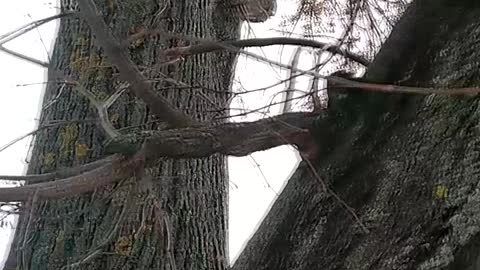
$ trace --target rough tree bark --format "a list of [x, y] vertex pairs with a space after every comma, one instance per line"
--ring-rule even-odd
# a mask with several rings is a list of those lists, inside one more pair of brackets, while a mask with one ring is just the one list
[[[480, 221], [478, 175], [478, 138], [479, 103], [477, 97], [420, 96], [359, 92], [351, 88], [346, 96], [334, 97], [328, 116], [317, 119], [313, 130], [318, 146], [319, 158], [315, 161], [316, 173], [310, 172], [306, 163], [301, 165], [235, 264], [234, 269], [478, 269], [479, 249], [477, 244]], [[153, 219], [153, 205], [124, 182], [88, 195], [53, 201], [30, 200], [30, 215], [24, 215], [17, 236], [17, 264], [20, 269], [57, 269], [73, 263], [83, 269], [163, 269], [175, 267], [189, 269], [222, 269], [226, 267], [225, 237], [226, 186], [221, 156], [206, 159], [162, 160], [152, 174], [162, 200], [162, 221]], [[434, 87], [476, 86], [480, 80], [479, 64], [476, 60], [480, 33], [480, 7], [474, 0], [417, 0], [406, 12], [368, 70], [365, 79], [375, 82]], [[156, 16], [161, 7], [148, 1], [128, 1], [105, 7], [104, 14], [117, 36], [126, 37], [129, 30], [134, 33], [146, 25], [181, 33], [219, 39], [234, 39], [238, 24], [226, 9], [217, 8], [207, 1], [182, 1], [170, 4], [166, 12]], [[52, 63], [51, 78], [68, 75], [92, 87], [100, 96], [114, 91], [114, 73], [105, 63], [100, 50], [94, 47], [84, 23], [76, 20], [63, 24]], [[44, 132], [37, 138], [30, 173], [49, 172], [57, 167], [83, 163], [100, 155], [102, 137], [95, 128], [84, 123], [68, 125], [57, 130]], [[214, 89], [225, 89], [229, 86], [234, 58], [217, 54], [195, 56], [178, 65], [159, 68], [175, 78], [192, 84], [199, 83]], [[47, 100], [55, 97], [55, 104], [44, 109], [41, 121], [78, 119], [91, 116], [88, 106], [77, 94], [53, 85], [47, 91]], [[200, 98], [214, 99], [217, 106], [227, 99], [222, 93], [205, 91], [199, 96], [192, 89], [166, 93], [173, 103], [198, 119], [210, 119], [214, 116], [206, 111], [216, 107]], [[159, 62], [159, 49], [178, 44], [176, 40], [157, 38], [133, 44], [130, 49], [138, 65], [148, 67]], [[126, 96], [113, 113], [117, 127], [147, 123], [147, 110]], [[155, 76], [155, 70], [144, 68], [150, 79]], [[218, 15], [214, 25], [208, 15]], [[171, 87], [159, 84], [159, 88]]]
[[[367, 93], [351, 90], [347, 97], [333, 101], [329, 119], [316, 122], [315, 136], [319, 145], [320, 157], [316, 164], [316, 170], [321, 179], [358, 215], [361, 225], [329, 191], [322, 190], [322, 186], [309, 170], [306, 164], [301, 164], [233, 266], [233, 270], [290, 269], [480, 269], [479, 245], [480, 217], [479, 201], [480, 147], [479, 131], [480, 105], [478, 96], [454, 97], [433, 95], [419, 96], [400, 94]], [[367, 72], [365, 79], [376, 82], [428, 87], [455, 87], [478, 86], [480, 82], [479, 42], [480, 36], [480, 6], [476, 0], [416, 0], [403, 15]], [[368, 233], [362, 231], [362, 224], [368, 228]]]
[[[225, 159], [222, 155], [214, 155], [209, 158], [162, 160], [144, 176], [133, 177], [151, 177], [161, 201], [161, 217], [154, 217], [154, 206], [143, 190], [135, 188], [127, 179], [120, 184], [97, 190], [91, 194], [56, 200], [32, 200], [26, 208], [29, 213], [22, 216], [6, 269], [60, 269], [69, 265], [78, 269], [176, 269], [223, 269], [227, 267], [227, 183]], [[196, 55], [177, 63], [166, 65], [162, 49], [183, 45], [179, 39], [159, 35], [129, 44], [129, 52], [135, 63], [169, 101], [195, 119], [211, 121], [225, 112], [236, 56], [231, 53], [219, 53]], [[199, 0], [171, 1], [130, 0], [126, 1], [96, 1], [108, 26], [120, 41], [143, 30], [150, 30], [218, 40], [233, 40], [239, 37], [239, 21], [234, 14], [235, 10], [225, 6], [224, 2]], [[76, 80], [92, 91], [100, 100], [111, 94], [119, 87], [116, 73], [95, 43], [85, 22], [77, 17], [62, 18], [49, 70], [49, 80]], [[43, 130], [36, 137], [28, 174], [51, 172], [59, 168], [82, 164], [101, 157], [105, 138], [99, 128], [87, 121], [71, 123], [59, 128]], [[40, 125], [58, 120], [62, 121], [92, 119], [97, 117], [88, 100], [70, 88], [53, 82], [48, 85], [45, 96]], [[110, 111], [110, 119], [117, 128], [132, 127], [152, 129], [158, 126], [143, 103], [129, 94], [125, 94]], [[176, 89], [174, 85], [164, 81], [160, 72], [194, 87]], [[61, 2], [62, 12], [78, 9], [75, 0]]]

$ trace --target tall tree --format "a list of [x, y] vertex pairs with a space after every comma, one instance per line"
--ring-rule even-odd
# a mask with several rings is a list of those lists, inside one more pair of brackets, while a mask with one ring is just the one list
[[[163, 159], [149, 169], [148, 173], [160, 204], [154, 205], [146, 191], [132, 185], [132, 180], [127, 178], [119, 184], [115, 184], [88, 194], [55, 200], [30, 201], [29, 215], [22, 215], [9, 261], [10, 267], [16, 264], [17, 269], [61, 269], [75, 266], [84, 269], [223, 269], [229, 264], [226, 252], [227, 214], [227, 180], [224, 155], [214, 155], [206, 158], [192, 159]], [[170, 65], [166, 56], [162, 55], [164, 49], [178, 46], [187, 41], [184, 37], [218, 40], [234, 40], [238, 38], [240, 21], [237, 10], [223, 1], [142, 1], [95, 1], [109, 29], [128, 49], [128, 55], [153, 87], [175, 107], [197, 120], [212, 121], [224, 115], [227, 102], [235, 61], [235, 53], [217, 53], [198, 55]], [[61, 13], [73, 12], [77, 15], [62, 18], [49, 68], [49, 82], [44, 99], [40, 127], [59, 121], [69, 122], [65, 125], [47, 129], [37, 134], [27, 174], [50, 173], [60, 168], [80, 165], [100, 158], [104, 153], [105, 134], [90, 120], [97, 117], [89, 101], [65, 81], [73, 82], [89, 90], [97, 100], [103, 100], [123, 87], [117, 69], [111, 65], [104, 53], [104, 49], [98, 45], [85, 20], [79, 17], [77, 1], [61, 1]], [[124, 93], [109, 111], [110, 119], [116, 129], [127, 128], [126, 132], [162, 127], [141, 100], [129, 93]], [[135, 39], [126, 44], [129, 39], [148, 30], [157, 33], [145, 38]], [[163, 212], [160, 218], [153, 213]], [[138, 180], [142, 175], [132, 175]], [[190, 86], [179, 88], [179, 84]]]
[[[268, 269], [479, 269], [478, 235], [480, 231], [479, 186], [479, 103], [477, 86], [480, 80], [478, 56], [480, 28], [480, 7], [476, 1], [416, 0], [407, 10], [368, 69], [364, 79], [370, 82], [425, 87], [412, 93], [438, 93], [430, 95], [380, 93], [367, 93], [350, 88], [345, 96], [333, 100], [327, 116], [316, 121], [315, 136], [319, 150], [315, 173], [312, 174], [307, 163], [301, 164], [234, 265], [232, 270]], [[382, 88], [388, 92], [398, 88]]]

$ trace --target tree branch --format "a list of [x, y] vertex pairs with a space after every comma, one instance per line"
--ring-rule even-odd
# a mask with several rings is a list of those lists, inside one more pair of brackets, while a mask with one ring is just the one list
[[1, 45], [0, 46], [0, 51], [2, 51], [15, 57], [37, 65], [40, 65], [41, 67], [48, 68], [48, 63], [20, 53], [16, 52], [5, 47]]
[[0, 188], [0, 201], [27, 201], [35, 192], [39, 198], [47, 198], [51, 199], [69, 196], [76, 195], [94, 190], [94, 189], [114, 182], [131, 175], [135, 168], [143, 164], [144, 160], [140, 154], [126, 160], [118, 155], [117, 155], [113, 157], [113, 161], [95, 169], [79, 175], [55, 181], [10, 188]]
[[[134, 135], [117, 138], [109, 146], [109, 150], [117, 150], [122, 147], [132, 147], [139, 150], [127, 160], [118, 155], [108, 157], [109, 161], [104, 163], [99, 161], [84, 165], [70, 171], [66, 175], [70, 175], [80, 171], [84, 173], [59, 180], [17, 187], [5, 188], [0, 188], [0, 201], [26, 201], [36, 192], [40, 198], [57, 198], [75, 195], [91, 191], [98, 187], [107, 185], [129, 176], [139, 167], [154, 161], [161, 157], [180, 158], [191, 158], [206, 157], [216, 153], [237, 156], [243, 156], [255, 152], [286, 144], [295, 144], [301, 149], [315, 120], [323, 115], [317, 113], [297, 112], [245, 123], [229, 123], [216, 126], [204, 127], [194, 127], [151, 132], [145, 136], [131, 137]], [[48, 177], [43, 176], [43, 180], [52, 179], [57, 175], [53, 174]], [[93, 170], [84, 172], [88, 165]], [[29, 179], [28, 175], [22, 179]], [[9, 179], [13, 177], [2, 176]]]
[[114, 159], [113, 156], [109, 156], [109, 157], [78, 166], [79, 167], [59, 169], [56, 171], [51, 173], [17, 176], [19, 175], [0, 175], [0, 180], [25, 181], [29, 183], [29, 184], [45, 182], [52, 181], [52, 180], [66, 178], [71, 177], [90, 171], [108, 163], [112, 163]]
[[423, 95], [435, 94], [439, 95], [464, 96], [471, 96], [476, 95], [480, 93], [480, 87], [450, 88], [439, 88], [431, 87], [433, 88], [413, 87], [397, 85], [381, 84], [373, 83], [351, 80], [336, 76], [327, 76], [328, 84], [328, 90], [332, 90], [335, 91], [335, 88], [342, 89], [360, 89], [366, 91], [375, 92], [398, 93], [416, 94]]
[[216, 126], [192, 128], [173, 129], [161, 131], [152, 131], [142, 135], [130, 135], [119, 137], [108, 144], [106, 150], [112, 153], [122, 153], [131, 154], [140, 149], [143, 143], [144, 152], [147, 162], [163, 157], [174, 158], [197, 158], [209, 156], [216, 153], [234, 156], [244, 156], [253, 152], [265, 150], [278, 146], [288, 144], [302, 144], [303, 133], [308, 133], [308, 129], [312, 126], [313, 121], [320, 116], [318, 113], [296, 112], [281, 115], [252, 122], [234, 123], [228, 123]]
[[[287, 78], [291, 78], [288, 82], [282, 95], [282, 105], [281, 112], [284, 113], [290, 112], [292, 109], [292, 100], [294, 92], [296, 88], [297, 80], [299, 76], [295, 76], [297, 72], [290, 70], [289, 71], [287, 77]], [[300, 56], [302, 51], [302, 47], [297, 47], [293, 55], [292, 56], [290, 61], [290, 65], [295, 68], [298, 68], [298, 64]]]
[[74, 14], [74, 12], [64, 12], [66, 13], [57, 14], [46, 18], [31, 22], [16, 29], [0, 36], [0, 45], [2, 45], [38, 27], [53, 20], [54, 20]]
[[90, 0], [82, 0], [78, 1], [80, 8], [82, 17], [86, 20], [96, 38], [97, 43], [103, 48], [110, 62], [116, 66], [120, 73], [120, 78], [130, 83], [130, 89], [135, 95], [146, 103], [154, 114], [160, 119], [165, 121], [170, 128], [177, 127], [197, 126], [200, 124], [193, 120], [187, 115], [171, 106], [168, 100], [159, 95], [157, 95], [147, 82], [146, 78], [144, 77], [132, 61], [127, 52], [116, 40], [110, 32], [103, 20], [98, 14], [95, 4]]
[[369, 66], [369, 61], [363, 57], [343, 49], [338, 46], [312, 40], [296, 38], [278, 37], [273, 38], [262, 38], [238, 40], [222, 42], [218, 42], [205, 40], [201, 40], [200, 44], [183, 47], [178, 47], [165, 50], [165, 54], [171, 56], [187, 56], [191, 55], [211, 52], [224, 49], [229, 46], [239, 48], [256, 47], [260, 47], [276, 45], [293, 45], [323, 49], [333, 54], [339, 54], [365, 66]]
[[108, 109], [123, 92], [125, 87], [121, 87], [103, 103], [98, 101], [97, 100], [93, 93], [92, 93], [81, 84], [81, 83], [69, 81], [65, 82], [74, 85], [74, 89], [81, 93], [84, 97], [85, 96], [96, 109], [100, 120], [99, 122], [104, 131], [108, 138], [115, 138], [121, 134], [115, 129], [113, 125], [110, 121], [108, 115]]

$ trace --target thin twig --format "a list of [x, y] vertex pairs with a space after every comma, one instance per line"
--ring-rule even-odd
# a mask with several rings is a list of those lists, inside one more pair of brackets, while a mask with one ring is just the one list
[[0, 180], [25, 181], [29, 183], [29, 184], [40, 183], [51, 181], [58, 179], [62, 179], [75, 176], [95, 169], [108, 163], [113, 161], [113, 155], [104, 159], [99, 160], [72, 168], [61, 168], [54, 172], [50, 173], [18, 176], [16, 175], [0, 175]]
[[34, 191], [38, 191], [38, 196], [49, 199], [60, 198], [72, 195], [76, 195], [91, 191], [96, 188], [110, 184], [130, 176], [133, 169], [144, 164], [145, 158], [140, 155], [136, 155], [128, 159], [123, 158], [119, 155], [114, 155], [108, 158], [112, 158], [112, 162], [109, 162], [92, 170], [81, 174], [51, 182], [41, 183], [16, 187], [10, 187], [0, 188], [0, 201], [23, 201], [28, 200]]
[[109, 119], [108, 112], [108, 107], [119, 97], [122, 92], [123, 94], [123, 89], [117, 90], [117, 92], [113, 95], [104, 103], [99, 102], [93, 94], [89, 91], [80, 83], [70, 81], [66, 81], [67, 84], [74, 84], [74, 89], [80, 93], [84, 96], [89, 99], [90, 103], [95, 107], [99, 116], [101, 126], [105, 132], [108, 138], [111, 139], [115, 138], [121, 135], [113, 126]]
[[29, 56], [27, 56], [9, 49], [8, 49], [2, 45], [0, 45], [0, 51], [2, 51], [15, 57], [20, 59], [25, 60], [28, 62], [33, 63], [37, 65], [40, 65], [41, 67], [48, 68], [49, 64], [50, 63], [44, 62], [42, 61]]
[[56, 19], [72, 15], [75, 12], [67, 12], [59, 14], [58, 14], [42, 19], [32, 22], [29, 23], [14, 30], [0, 36], [0, 45], [2, 45], [28, 32], [44, 24]]
[[34, 208], [38, 199], [38, 189], [33, 192], [33, 196], [30, 198], [29, 202], [26, 207], [27, 211], [29, 212], [28, 214], [28, 218], [22, 242], [22, 246], [20, 250], [22, 254], [22, 262], [24, 267], [27, 267], [27, 261], [26, 252], [25, 250], [27, 246], [27, 243], [31, 225], [33, 218], [34, 212]]
[[[284, 113], [290, 112], [292, 109], [291, 98], [292, 100], [294, 89], [296, 88], [297, 78], [296, 74], [293, 70], [289, 70], [288, 73], [288, 77], [291, 78], [288, 82], [286, 86], [284, 94], [282, 99], [283, 103], [282, 102], [283, 107], [280, 111]], [[290, 61], [290, 65], [294, 68], [298, 68], [299, 59], [302, 51], [302, 47], [297, 47]]]

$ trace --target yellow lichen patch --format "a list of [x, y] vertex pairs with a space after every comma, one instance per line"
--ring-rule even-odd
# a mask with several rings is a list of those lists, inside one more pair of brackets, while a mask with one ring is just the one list
[[114, 0], [106, 0], [106, 5], [108, 10], [110, 14], [114, 14], [115, 8], [116, 5]]
[[[97, 71], [101, 69], [105, 70], [104, 73], [108, 71], [111, 67], [111, 65], [107, 65], [104, 58], [98, 55], [88, 56], [83, 56], [76, 52], [71, 54], [70, 61], [70, 66], [72, 70], [77, 73], [81, 76], [85, 76], [91, 74], [91, 72]], [[104, 74], [101, 76], [105, 76]]]
[[114, 113], [110, 115], [109, 119], [112, 124], [117, 124], [119, 120], [120, 116], [118, 113]]
[[448, 196], [448, 187], [447, 187], [444, 185], [437, 185], [435, 188], [435, 196], [438, 200], [439, 199], [445, 200]]
[[82, 159], [86, 157], [90, 148], [85, 144], [76, 144], [75, 151], [75, 155], [77, 159]]
[[70, 65], [71, 69], [76, 73], [81, 74], [79, 75], [84, 75], [87, 70], [88, 70], [89, 66], [89, 57], [77, 57], [72, 55]]
[[47, 168], [52, 168], [54, 165], [56, 160], [55, 158], [55, 154], [50, 152], [43, 155], [43, 165]]
[[62, 140], [61, 144], [60, 149], [62, 156], [62, 157], [66, 157], [73, 151], [73, 147], [78, 137], [78, 129], [77, 125], [73, 124], [70, 124], [61, 130], [60, 135], [61, 140]]
[[129, 255], [131, 251], [133, 243], [132, 242], [131, 238], [127, 236], [122, 236], [118, 238], [118, 239], [115, 243], [115, 252], [122, 255]]
[[106, 67], [110, 67], [106, 64], [105, 59], [105, 58], [98, 55], [95, 55], [95, 56], [91, 58], [91, 64], [95, 66], [96, 67], [104, 68]]

